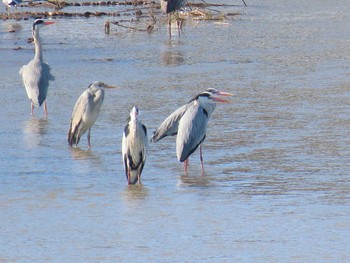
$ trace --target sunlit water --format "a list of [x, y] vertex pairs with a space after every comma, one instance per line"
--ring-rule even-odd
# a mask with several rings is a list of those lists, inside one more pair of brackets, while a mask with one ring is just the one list
[[[47, 100], [49, 117], [45, 118], [41, 108], [35, 110], [35, 117], [30, 117], [30, 105], [17, 70], [33, 58], [33, 45], [28, 43], [32, 21], [0, 21], [0, 67], [1, 71], [0, 152], [0, 262], [349, 262], [350, 220], [350, 161], [350, 86], [350, 7], [346, 1], [247, 1], [247, 9], [237, 0], [236, 6], [220, 10], [241, 12], [240, 17], [230, 18], [224, 23], [187, 21], [182, 37], [168, 37], [166, 25], [157, 24], [154, 33], [130, 31], [112, 25], [111, 35], [104, 34], [104, 23], [109, 17], [57, 19], [56, 24], [41, 30], [45, 50], [44, 56], [57, 80], [51, 84]], [[191, 156], [188, 176], [184, 174], [183, 167], [176, 159], [174, 138], [167, 138], [150, 146], [141, 186], [127, 187], [121, 160], [121, 144], [122, 132], [130, 109], [135, 103], [141, 109], [142, 119], [151, 134], [168, 114], [208, 87], [234, 93], [230, 104], [218, 105], [210, 121], [204, 146], [205, 176], [201, 175], [198, 151]], [[92, 149], [88, 149], [85, 135], [76, 149], [69, 148], [66, 139], [72, 109], [81, 92], [95, 79], [119, 87], [120, 89], [108, 90], [100, 117], [92, 130]]]

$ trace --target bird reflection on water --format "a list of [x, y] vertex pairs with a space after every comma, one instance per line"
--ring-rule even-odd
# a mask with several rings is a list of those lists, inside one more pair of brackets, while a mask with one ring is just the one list
[[78, 148], [70, 148], [71, 155], [74, 160], [95, 160], [99, 161], [100, 160], [99, 156], [95, 155], [93, 151], [89, 149], [85, 150]]
[[185, 62], [185, 57], [183, 53], [182, 52], [177, 50], [180, 44], [181, 44], [179, 40], [175, 41], [172, 41], [171, 39], [165, 43], [162, 47], [161, 58], [161, 62], [162, 66], [176, 66], [183, 65]]
[[178, 179], [179, 179], [177, 185], [177, 186], [182, 187], [188, 186], [193, 187], [208, 187], [212, 186], [212, 184], [209, 177], [205, 176], [202, 176], [201, 172], [198, 176], [189, 176], [188, 174], [179, 176]]
[[30, 148], [37, 148], [41, 146], [42, 146], [43, 139], [43, 135], [47, 133], [48, 129], [48, 126], [49, 122], [47, 118], [37, 118], [33, 117], [28, 120], [25, 121], [23, 127], [24, 127], [23, 132], [23, 137], [25, 145]]
[[121, 192], [122, 198], [128, 201], [139, 200], [143, 200], [147, 198], [149, 194], [148, 188], [141, 184], [137, 184], [135, 185], [129, 185], [125, 187], [123, 192]]

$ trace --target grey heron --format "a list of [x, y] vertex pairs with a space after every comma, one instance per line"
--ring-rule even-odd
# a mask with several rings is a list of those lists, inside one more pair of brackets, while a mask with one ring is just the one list
[[38, 107], [44, 103], [44, 112], [47, 117], [47, 111], [46, 98], [47, 94], [50, 80], [54, 80], [54, 76], [50, 72], [50, 67], [47, 63], [43, 62], [43, 52], [42, 48], [41, 39], [39, 35], [39, 29], [45, 26], [50, 25], [56, 23], [49, 21], [45, 21], [38, 19], [33, 23], [32, 30], [32, 34], [34, 39], [35, 49], [35, 54], [33, 59], [26, 65], [22, 66], [19, 72], [22, 77], [23, 83], [25, 87], [28, 98], [31, 100], [31, 114], [34, 115], [34, 106]]
[[12, 7], [16, 7], [18, 4], [22, 3], [22, 0], [2, 0], [3, 3], [6, 7], [7, 14], [9, 17], [10, 12], [10, 8]]
[[82, 135], [88, 130], [87, 138], [89, 147], [91, 147], [90, 138], [91, 127], [93, 126], [97, 119], [99, 115], [101, 106], [103, 102], [104, 98], [104, 88], [112, 88], [112, 86], [107, 85], [102, 82], [94, 81], [96, 82], [91, 83], [87, 89], [81, 94], [76, 103], [73, 110], [71, 118], [70, 127], [68, 133], [68, 144], [71, 146], [77, 146], [79, 142]]
[[[185, 2], [185, 0], [160, 0], [161, 9], [163, 13], [167, 14], [168, 18], [168, 26], [169, 34], [171, 37], [171, 13], [173, 13], [181, 9]], [[179, 32], [180, 34], [180, 30], [182, 27], [182, 22], [177, 20], [177, 24]]]
[[139, 118], [139, 110], [135, 105], [131, 110], [128, 122], [124, 129], [122, 141], [122, 156], [125, 174], [128, 182], [128, 184], [134, 184], [138, 181], [139, 184], [141, 184], [141, 174], [145, 164], [147, 152], [148, 145], [147, 132], [146, 126], [142, 124]]
[[200, 146], [200, 158], [202, 170], [202, 173], [204, 173], [203, 159], [202, 154], [202, 147], [201, 145], [205, 138], [208, 121], [216, 106], [216, 102], [229, 102], [229, 101], [219, 96], [232, 96], [232, 93], [222, 92], [212, 88], [211, 87], [193, 98], [186, 104], [179, 108], [166, 118], [154, 133], [151, 141], [156, 142], [167, 136], [177, 135], [176, 142], [176, 150], [178, 161], [184, 162], [185, 173], [187, 173], [188, 161], [189, 156]]

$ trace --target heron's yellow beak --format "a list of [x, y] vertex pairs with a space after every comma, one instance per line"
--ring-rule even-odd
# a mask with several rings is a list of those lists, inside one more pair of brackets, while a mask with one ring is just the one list
[[229, 103], [230, 101], [226, 99], [220, 97], [216, 97], [219, 96], [233, 96], [233, 94], [225, 92], [223, 92], [219, 91], [219, 92], [214, 95], [216, 95], [218, 96], [212, 97], [212, 100], [217, 101], [215, 102]]
[[104, 84], [104, 88], [121, 88], [119, 86], [115, 86]]
[[45, 20], [44, 25], [48, 25], [55, 24], [55, 22], [51, 21], [46, 21]]

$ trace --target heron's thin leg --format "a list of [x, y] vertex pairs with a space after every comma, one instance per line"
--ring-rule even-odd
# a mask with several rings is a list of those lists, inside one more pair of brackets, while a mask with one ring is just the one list
[[187, 158], [184, 162], [184, 166], [185, 174], [187, 174], [188, 166], [188, 160]]
[[169, 14], [167, 15], [168, 19], [168, 28], [169, 36], [171, 39], [171, 14]]
[[127, 173], [128, 177], [128, 185], [130, 185], [130, 170], [131, 169], [127, 168], [128, 169]]
[[31, 103], [31, 115], [34, 116], [34, 104], [32, 100]]
[[91, 128], [89, 128], [87, 137], [88, 141], [88, 145], [91, 149], [90, 138], [90, 134]]
[[45, 100], [44, 102], [44, 113], [47, 117], [48, 116], [47, 105]]
[[140, 186], [141, 182], [141, 175], [142, 174], [138, 173], [138, 183]]
[[200, 158], [202, 170], [202, 175], [204, 175], [204, 166], [203, 162], [202, 149], [202, 145], [200, 145]]
[[183, 19], [181, 19], [177, 17], [177, 25], [179, 38], [181, 36], [183, 23]]

